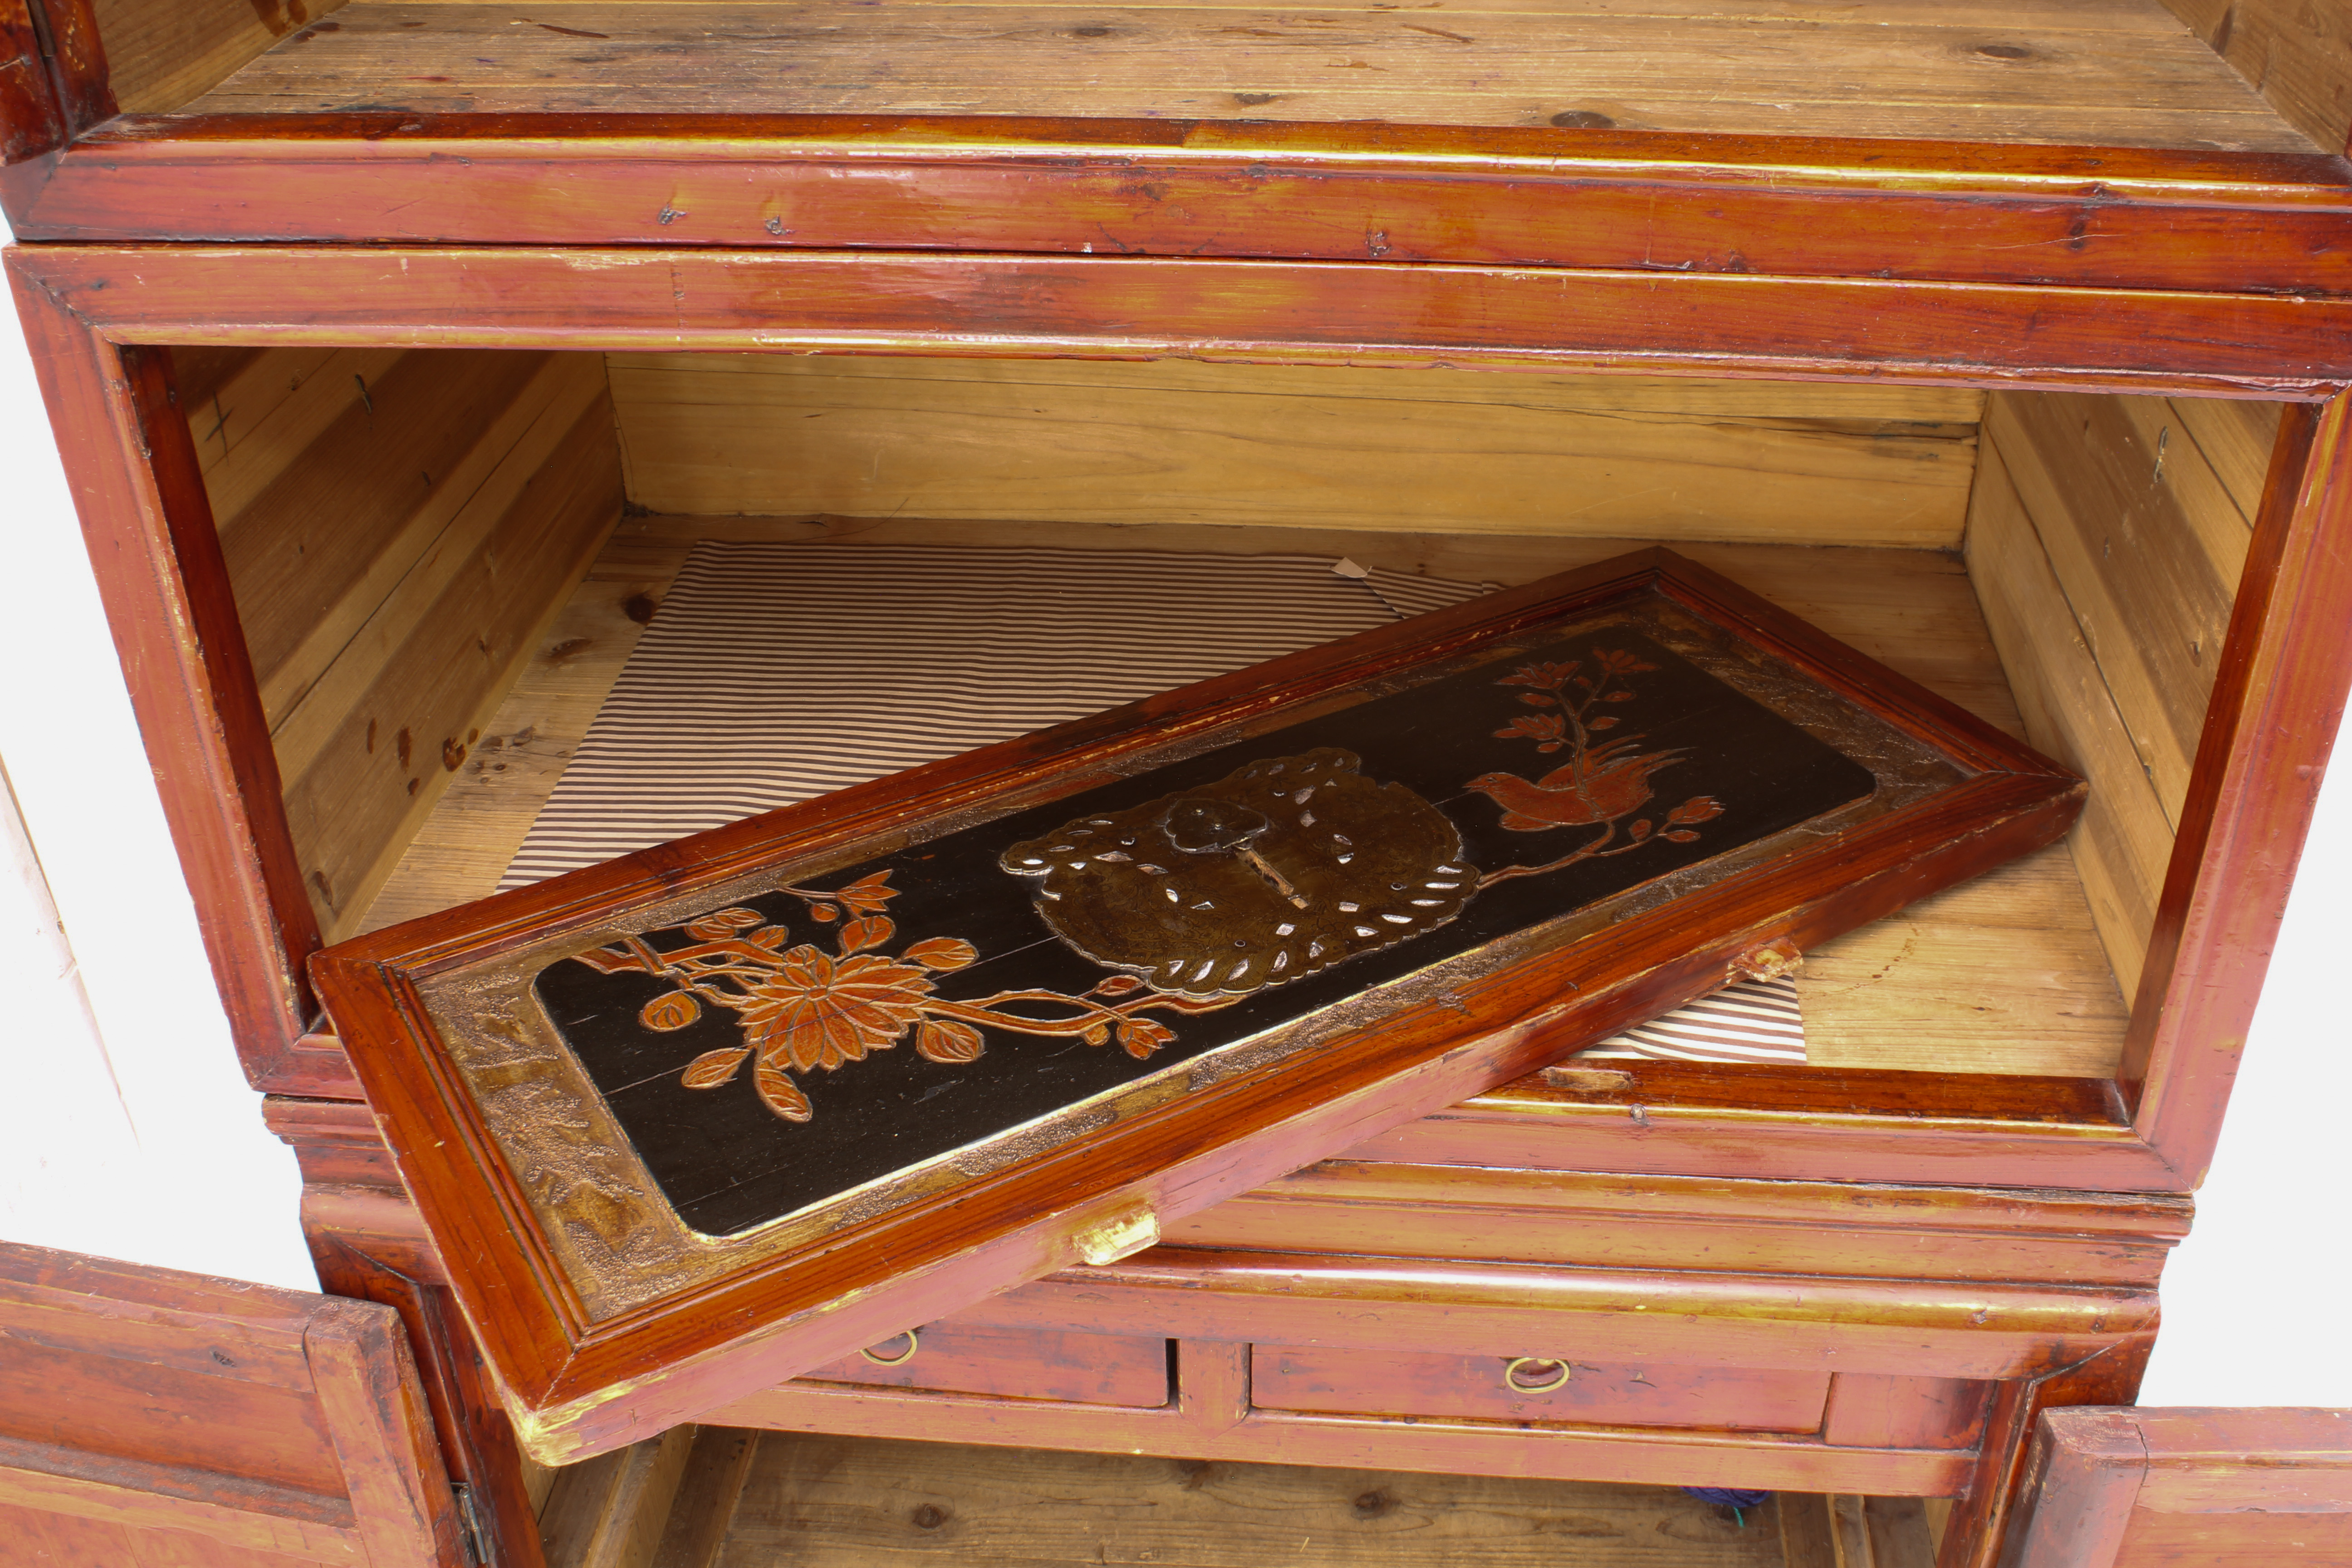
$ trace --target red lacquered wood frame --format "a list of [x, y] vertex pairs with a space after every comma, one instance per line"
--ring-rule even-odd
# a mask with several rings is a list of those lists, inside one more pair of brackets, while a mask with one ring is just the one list
[[0, 188], [20, 238], [80, 242], [204, 241], [829, 248], [1420, 262], [2326, 295], [2347, 292], [2352, 259], [2334, 239], [2352, 205], [2352, 168], [2341, 157], [1579, 130], [940, 117], [374, 113], [120, 118]]
[[[2338, 390], [2352, 374], [2352, 303], [2263, 296], [1360, 264], [690, 251], [408, 250], [42, 246], [9, 255], [151, 750], [164, 777], [202, 782], [164, 794], [250, 1071], [279, 1093], [357, 1095], [332, 1038], [310, 1033], [299, 964], [315, 943], [276, 799], [230, 735], [258, 718], [249, 682], [222, 681], [203, 665], [205, 643], [235, 635], [227, 604], [190, 591], [215, 574], [192, 460], [140, 435], [163, 389], [130, 371], [138, 343], [309, 342], [1141, 356], [1614, 368], [1824, 377], [1898, 375], [1973, 384], [2335, 399], [2293, 418], [2277, 451], [2137, 1012], [2131, 1072], [2123, 1079], [2020, 1086], [1997, 1079], [1748, 1069], [1733, 1087], [1669, 1064], [1636, 1064], [1624, 1094], [1510, 1090], [1572, 1124], [1591, 1168], [1829, 1179], [2056, 1184], [2082, 1190], [2188, 1191], [2206, 1166], [2352, 674], [2338, 632], [2352, 616], [2352, 430]], [[1475, 1102], [1429, 1126], [1420, 1158], [1501, 1158]]]
[[2084, 1408], [2048, 1411], [2041, 1416], [2019, 1504], [2000, 1563], [2009, 1568], [2259, 1568], [2287, 1563], [2315, 1568], [2352, 1563], [2352, 1411], [2315, 1409]]

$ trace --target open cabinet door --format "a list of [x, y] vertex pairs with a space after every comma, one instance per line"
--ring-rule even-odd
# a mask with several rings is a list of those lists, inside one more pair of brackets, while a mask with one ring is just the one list
[[2352, 1564], [2352, 1411], [2290, 1408], [2118, 1408], [2082, 1406], [2042, 1413], [2002, 1568], [2332, 1568]]
[[472, 1560], [399, 1318], [388, 1307], [0, 1242], [0, 1559], [29, 1568], [286, 1568], [312, 1563], [373, 1568], [465, 1568]]

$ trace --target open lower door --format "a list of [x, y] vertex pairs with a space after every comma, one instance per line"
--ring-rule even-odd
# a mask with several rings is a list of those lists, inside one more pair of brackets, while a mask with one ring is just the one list
[[2284, 1408], [2117, 1408], [2084, 1406], [2042, 1413], [2001, 1568], [2338, 1568], [2352, 1564], [2352, 1410]]
[[473, 1561], [402, 1326], [392, 1308], [0, 1242], [0, 1559], [53, 1568], [287, 1568], [313, 1563], [373, 1568], [466, 1568]]

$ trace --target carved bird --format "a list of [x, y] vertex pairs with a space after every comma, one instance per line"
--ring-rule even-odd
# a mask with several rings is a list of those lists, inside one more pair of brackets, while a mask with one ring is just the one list
[[1487, 795], [1505, 810], [1499, 825], [1515, 831], [1539, 831], [1559, 826], [1608, 822], [1633, 811], [1653, 797], [1649, 774], [1680, 761], [1685, 754], [1680, 749], [1630, 756], [1624, 753], [1639, 742], [1630, 738], [1591, 752], [1580, 763], [1563, 766], [1536, 780], [1495, 771], [1468, 781], [1466, 788]]

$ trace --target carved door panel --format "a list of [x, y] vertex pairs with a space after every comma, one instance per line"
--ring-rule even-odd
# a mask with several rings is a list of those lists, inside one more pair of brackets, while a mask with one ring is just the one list
[[98, 1563], [131, 1568], [281, 1568], [315, 1563], [365, 1568], [465, 1568], [473, 1558], [435, 1439], [417, 1372], [395, 1312], [378, 1304], [292, 1291], [0, 1242], [0, 1538], [7, 1562], [57, 1568]]
[[2261, 1568], [2290, 1563], [2304, 1568], [2352, 1564], [2352, 1411], [2290, 1408], [2120, 1408], [2084, 1406], [2043, 1412], [2001, 1568]]

